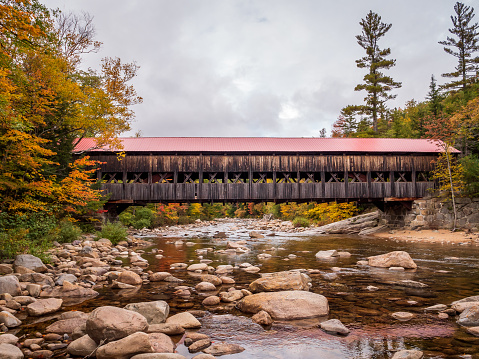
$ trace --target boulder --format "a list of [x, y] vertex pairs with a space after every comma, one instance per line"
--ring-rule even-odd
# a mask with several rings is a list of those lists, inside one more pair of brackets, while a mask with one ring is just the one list
[[231, 290], [233, 291], [224, 292], [220, 292], [219, 295], [220, 299], [224, 302], [229, 303], [239, 300], [244, 297], [244, 293], [240, 290]]
[[67, 281], [63, 281], [63, 286], [58, 286], [50, 290], [45, 290], [41, 292], [41, 297], [62, 297], [75, 298], [94, 297], [98, 295], [98, 292], [90, 288], [85, 288], [79, 285], [73, 284]]
[[187, 312], [182, 312], [184, 313], [179, 313], [174, 315], [170, 317], [166, 320], [166, 323], [172, 324], [176, 324], [186, 329], [190, 329], [199, 328], [201, 327], [201, 324], [191, 313]]
[[0, 294], [3, 294], [7, 293], [13, 296], [17, 296], [21, 294], [21, 287], [19, 281], [17, 277], [12, 275], [6, 275], [8, 276], [4, 276], [0, 277]]
[[50, 325], [45, 329], [47, 333], [66, 334], [70, 335], [73, 333], [79, 328], [85, 327], [87, 319], [87, 316], [80, 316], [82, 317], [77, 317], [65, 319], [61, 319], [58, 321]]
[[137, 312], [144, 316], [146, 318], [149, 325], [153, 324], [157, 324], [164, 323], [169, 314], [169, 306], [166, 301], [158, 300], [159, 301], [146, 302], [132, 303], [125, 306], [125, 309]]
[[89, 335], [85, 335], [71, 342], [68, 346], [66, 350], [68, 354], [75, 356], [86, 357], [95, 351], [98, 346], [95, 341], [88, 336]]
[[154, 352], [150, 342], [148, 334], [141, 332], [136, 332], [118, 340], [110, 342], [102, 346], [97, 350], [96, 355], [97, 359], [129, 359], [133, 356], [137, 354], [145, 353], [149, 353]]
[[42, 285], [42, 286], [47, 285], [52, 287], [55, 285], [53, 280], [51, 277], [41, 273], [28, 273], [20, 275], [19, 279], [21, 282], [25, 282]]
[[195, 353], [203, 350], [207, 348], [211, 345], [211, 340], [209, 339], [204, 339], [193, 342], [188, 348], [188, 351], [191, 353]]
[[400, 350], [393, 355], [392, 359], [419, 359], [423, 358], [423, 353], [422, 351], [414, 350]]
[[345, 335], [349, 334], [349, 330], [340, 320], [336, 319], [331, 319], [320, 323], [320, 328], [327, 332], [340, 334]]
[[151, 347], [152, 347], [154, 353], [173, 353], [175, 348], [175, 346], [172, 340], [168, 335], [161, 333], [151, 333], [149, 334], [148, 334]]
[[261, 325], [268, 326], [272, 324], [274, 322], [273, 321], [270, 315], [266, 311], [262, 310], [252, 316], [253, 323], [254, 322]]
[[171, 276], [171, 273], [167, 272], [156, 272], [152, 274], [151, 274], [149, 278], [150, 281], [153, 282], [164, 281], [166, 278]]
[[30, 316], [39, 316], [55, 312], [61, 308], [63, 301], [62, 299], [54, 298], [47, 299], [39, 299], [32, 303], [27, 306], [27, 311]]
[[147, 332], [150, 333], [162, 333], [168, 335], [179, 335], [185, 333], [185, 329], [179, 325], [178, 324], [166, 323], [162, 323], [160, 324], [153, 324], [149, 325]]
[[47, 271], [46, 267], [43, 263], [41, 259], [30, 254], [21, 254], [16, 256], [14, 263], [14, 267], [21, 266], [27, 268], [36, 272], [38, 272], [42, 273]]
[[209, 282], [215, 285], [215, 286], [219, 286], [224, 283], [222, 281], [218, 276], [208, 274], [204, 274], [200, 277], [203, 282]]
[[210, 354], [200, 354], [195, 356], [191, 359], [216, 359], [216, 357]]
[[322, 251], [318, 251], [315, 255], [316, 258], [319, 259], [330, 259], [335, 258], [340, 256], [336, 250], [324, 250]]
[[5, 359], [23, 359], [24, 355], [20, 349], [16, 346], [11, 344], [3, 343], [4, 344], [0, 344], [0, 358]]
[[221, 301], [220, 297], [216, 296], [207, 296], [202, 302], [203, 305], [206, 306], [211, 306], [218, 305], [220, 302]]
[[244, 297], [237, 305], [238, 309], [244, 312], [251, 313], [256, 313], [262, 310], [266, 311], [273, 319], [288, 320], [310, 318], [328, 315], [329, 311], [329, 307], [327, 299], [322, 295], [304, 291], [282, 291], [280, 292], [262, 292]]
[[117, 280], [120, 282], [127, 284], [134, 285], [141, 285], [143, 281], [142, 280], [140, 276], [136, 273], [132, 271], [122, 271]]
[[208, 267], [209, 266], [205, 263], [199, 263], [195, 264], [192, 264], [189, 266], [187, 268], [188, 271], [194, 271], [199, 270], [203, 271], [207, 269]]
[[414, 314], [407, 312], [395, 312], [391, 314], [392, 317], [400, 321], [407, 321], [411, 320], [414, 316]]
[[210, 282], [199, 282], [195, 287], [195, 289], [199, 292], [203, 292], [216, 291], [216, 288], [214, 284]]
[[97, 343], [104, 341], [114, 341], [128, 336], [134, 333], [146, 330], [148, 326], [147, 319], [142, 315], [134, 311], [110, 306], [103, 306], [92, 311], [89, 316], [86, 323], [86, 333]]
[[233, 354], [239, 353], [245, 350], [244, 349], [244, 348], [236, 344], [220, 343], [212, 345], [204, 350], [204, 353], [213, 355], [214, 356], [219, 356]]
[[476, 304], [478, 305], [474, 305], [467, 308], [463, 310], [461, 314], [460, 313], [459, 318], [457, 321], [458, 324], [463, 326], [470, 327], [479, 326], [479, 303]]
[[389, 253], [384, 254], [370, 257], [368, 257], [368, 264], [373, 267], [380, 267], [384, 268], [395, 267], [402, 267], [408, 269], [416, 269], [417, 266], [408, 253], [404, 251], [394, 251]]
[[0, 323], [2, 323], [8, 328], [12, 328], [17, 327], [22, 324], [22, 322], [12, 314], [6, 311], [2, 311], [1, 313], [0, 311]]
[[252, 282], [249, 286], [249, 290], [255, 293], [258, 292], [284, 291], [293, 290], [309, 290], [309, 285], [311, 280], [308, 276], [297, 271], [285, 271], [283, 272], [278, 272], [269, 274], [265, 274], [261, 277]]
[[0, 344], [10, 344], [15, 345], [19, 340], [20, 339], [16, 336], [12, 334], [3, 334], [1, 335], [0, 336]]
[[67, 282], [73, 283], [77, 281], [78, 279], [75, 275], [71, 274], [63, 273], [60, 275], [59, 275], [55, 282], [56, 285], [63, 285], [64, 281], [69, 281]]

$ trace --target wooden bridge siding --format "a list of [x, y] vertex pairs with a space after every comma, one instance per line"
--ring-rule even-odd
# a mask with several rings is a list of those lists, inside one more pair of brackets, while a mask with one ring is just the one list
[[[136, 155], [128, 154], [122, 161], [118, 161], [115, 154], [109, 155], [100, 155], [92, 154], [92, 158], [105, 163], [100, 166], [100, 172], [111, 172], [122, 173], [123, 183], [104, 183], [103, 188], [111, 194], [111, 200], [128, 200], [128, 199], [157, 201], [218, 200], [232, 201], [236, 200], [313, 199], [355, 198], [420, 197], [427, 194], [427, 188], [434, 187], [431, 182], [416, 182], [415, 172], [420, 171], [428, 171], [432, 169], [435, 156], [417, 156], [405, 155], [401, 156], [385, 155], [231, 155], [195, 155], [191, 156], [177, 155]], [[250, 179], [249, 183], [201, 183], [191, 184], [177, 183], [182, 180], [177, 177], [180, 172], [200, 174], [201, 180], [204, 172], [218, 172], [218, 178], [232, 178], [231, 173], [244, 173]], [[257, 184], [251, 182], [253, 173], [267, 173], [271, 176], [281, 178], [281, 172], [290, 173], [292, 178], [298, 178], [299, 173], [321, 173], [322, 182], [312, 183], [279, 183]], [[336, 172], [347, 178], [349, 172], [367, 174], [369, 181], [365, 183], [349, 182], [324, 183], [326, 173]], [[152, 172], [168, 172], [174, 174], [174, 183], [163, 184], [151, 183]], [[148, 183], [126, 183], [127, 172], [138, 173], [148, 173]], [[412, 172], [412, 182], [394, 183], [391, 172]], [[389, 182], [381, 183], [370, 182], [375, 171], [388, 174]]]

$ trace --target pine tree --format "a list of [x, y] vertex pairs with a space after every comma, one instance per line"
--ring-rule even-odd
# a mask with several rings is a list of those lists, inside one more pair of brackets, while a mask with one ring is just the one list
[[441, 94], [435, 78], [433, 74], [431, 77], [431, 81], [429, 87], [429, 91], [426, 97], [426, 98], [429, 102], [429, 109], [433, 116], [437, 116], [439, 112], [440, 112], [442, 107], [441, 102], [443, 98]]
[[456, 80], [444, 85], [444, 88], [461, 88], [465, 90], [467, 86], [477, 75], [479, 57], [473, 55], [479, 50], [479, 27], [478, 23], [470, 24], [475, 15], [473, 7], [463, 5], [463, 3], [457, 2], [454, 7], [456, 15], [451, 17], [453, 28], [449, 29], [449, 32], [458, 38], [449, 37], [444, 41], [440, 41], [438, 44], [445, 45], [444, 50], [448, 54], [452, 55], [459, 60], [454, 72], [442, 74], [443, 77], [450, 78], [455, 78]]
[[365, 105], [360, 106], [360, 114], [369, 116], [371, 118], [374, 132], [378, 132], [378, 118], [388, 112], [385, 102], [396, 97], [396, 95], [391, 95], [390, 91], [395, 88], [401, 88], [401, 82], [396, 82], [390, 77], [383, 74], [382, 70], [387, 70], [394, 66], [396, 60], [385, 58], [392, 53], [390, 48], [380, 49], [378, 45], [379, 39], [385, 35], [390, 29], [392, 25], [381, 22], [381, 17], [377, 14], [370, 11], [365, 19], [361, 19], [362, 33], [356, 37], [358, 43], [362, 48], [366, 50], [366, 56], [356, 61], [357, 67], [368, 69], [368, 73], [363, 77], [364, 83], [359, 84], [355, 87], [355, 91], [360, 91], [364, 90], [368, 93], [365, 99]]

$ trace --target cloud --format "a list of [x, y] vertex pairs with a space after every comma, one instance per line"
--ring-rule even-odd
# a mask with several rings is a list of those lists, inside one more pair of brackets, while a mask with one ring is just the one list
[[132, 133], [140, 129], [144, 136], [316, 136], [324, 126], [329, 131], [343, 106], [360, 103], [365, 95], [354, 91], [355, 85], [363, 80], [364, 70], [356, 68], [355, 60], [363, 56], [363, 50], [357, 45], [355, 37], [360, 31], [359, 21], [370, 9], [380, 14], [384, 22], [393, 23], [392, 29], [381, 41], [380, 46], [390, 47], [398, 65], [388, 72], [394, 79], [403, 83], [403, 88], [395, 91], [399, 97], [389, 105], [398, 108], [411, 98], [424, 100], [432, 72], [438, 77], [456, 64], [436, 42], [446, 36], [455, 1], [447, 0], [439, 2], [435, 0], [388, 2], [378, 0], [325, 2], [312, 0], [212, 1], [175, 0], [81, 1], [46, 0], [45, 5], [68, 11], [86, 11], [94, 16], [99, 40], [105, 43], [102, 51], [85, 59], [85, 66], [97, 67], [101, 56], [117, 56], [128, 62], [135, 61], [141, 68], [133, 83], [145, 102], [135, 107], [137, 117]]

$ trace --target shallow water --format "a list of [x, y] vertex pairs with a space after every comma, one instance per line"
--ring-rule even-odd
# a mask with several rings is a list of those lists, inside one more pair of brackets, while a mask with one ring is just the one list
[[[317, 328], [317, 324], [325, 318], [275, 324], [265, 329], [251, 321], [250, 317], [231, 306], [222, 305], [209, 311], [201, 320], [203, 325], [199, 331], [211, 336], [214, 341], [225, 341], [242, 345], [246, 349], [243, 353], [221, 356], [226, 359], [267, 358], [290, 359], [315, 358], [390, 358], [393, 352], [400, 349], [419, 349], [425, 351], [425, 358], [462, 358], [466, 354], [479, 353], [479, 339], [466, 333], [455, 324], [456, 317], [441, 321], [435, 313], [425, 313], [424, 308], [437, 304], [449, 304], [453, 301], [479, 293], [479, 247], [469, 244], [424, 244], [371, 238], [339, 236], [305, 236], [281, 235], [250, 241], [247, 231], [230, 233], [228, 240], [247, 239], [250, 252], [239, 255], [228, 255], [209, 252], [202, 256], [213, 261], [210, 265], [250, 263], [261, 267], [261, 273], [273, 272], [292, 269], [318, 269], [321, 273], [310, 275], [313, 282], [312, 291], [327, 296], [330, 307], [329, 319], [338, 318], [352, 330], [347, 337], [330, 335]], [[132, 302], [158, 300], [167, 300], [173, 313], [191, 309], [205, 310], [201, 303], [204, 296], [192, 291], [192, 297], [182, 298], [174, 294], [176, 285], [195, 286], [200, 280], [182, 269], [171, 273], [186, 282], [178, 284], [161, 282], [145, 284], [137, 291], [103, 289], [99, 297], [68, 308], [89, 311], [100, 305], [123, 306]], [[151, 271], [170, 271], [170, 264], [178, 262], [195, 263], [199, 261], [195, 250], [202, 248], [226, 249], [226, 241], [207, 238], [189, 238], [182, 233], [178, 238], [157, 238], [142, 256], [149, 260]], [[356, 266], [356, 262], [370, 256], [395, 251], [406, 250], [418, 265], [417, 271], [394, 272], [384, 269]], [[315, 252], [329, 249], [351, 252], [351, 257], [325, 261], [316, 261]], [[260, 274], [249, 274], [238, 268], [231, 275], [236, 281], [235, 288], [245, 288]], [[405, 288], [386, 283], [402, 279], [418, 281], [428, 285], [426, 289]], [[391, 312], [404, 311], [414, 313], [416, 317], [408, 322], [399, 322], [391, 317]], [[228, 224], [222, 223], [218, 227], [204, 228], [200, 235], [210, 235], [216, 230], [229, 230]], [[152, 247], [162, 250], [165, 257], [158, 260], [151, 252]], [[256, 255], [263, 252], [273, 254], [269, 260], [258, 260]], [[176, 350], [188, 358], [193, 357], [182, 344]], [[179, 238], [196, 244], [191, 246], [173, 244]], [[370, 284], [380, 289], [372, 292], [365, 289]], [[227, 290], [229, 286], [223, 286], [220, 291]], [[292, 253], [296, 258], [287, 258]], [[37, 324], [30, 328], [39, 329]]]

